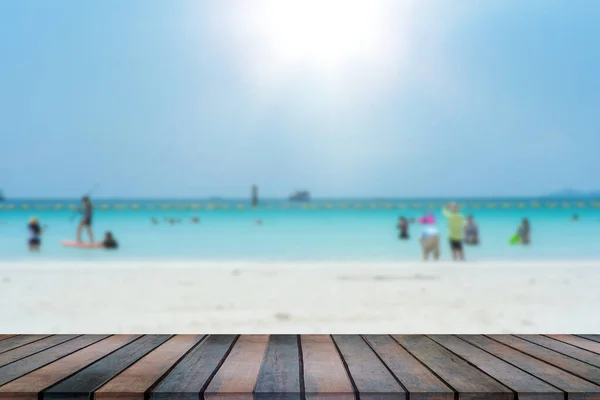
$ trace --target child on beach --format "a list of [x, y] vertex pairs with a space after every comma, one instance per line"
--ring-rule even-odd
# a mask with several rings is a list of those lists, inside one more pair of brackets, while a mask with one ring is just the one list
[[77, 242], [81, 242], [82, 229], [83, 231], [84, 227], [87, 231], [90, 243], [94, 242], [93, 238], [93, 234], [91, 226], [92, 224], [92, 216], [93, 206], [88, 196], [84, 196], [82, 199], [82, 212], [83, 216], [78, 227], [77, 234]]
[[443, 208], [443, 215], [448, 219], [449, 237], [450, 244], [453, 260], [464, 260], [464, 254], [462, 245], [464, 217], [458, 210], [456, 203], [450, 203], [447, 208]]

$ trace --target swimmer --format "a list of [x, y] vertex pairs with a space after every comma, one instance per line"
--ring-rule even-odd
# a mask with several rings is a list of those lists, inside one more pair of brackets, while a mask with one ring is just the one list
[[450, 203], [447, 207], [443, 208], [443, 215], [447, 218], [449, 230], [448, 234], [453, 260], [464, 260], [464, 253], [462, 244], [463, 236], [463, 229], [464, 217], [459, 211], [456, 203]]
[[261, 219], [259, 219], [255, 221], [255, 225], [259, 226], [263, 225], [261, 224], [263, 223]]
[[82, 199], [82, 208], [83, 208], [82, 212], [83, 216], [78, 227], [77, 234], [77, 243], [82, 241], [81, 237], [82, 231], [85, 228], [87, 231], [90, 243], [94, 242], [93, 238], [93, 234], [91, 226], [92, 226], [92, 218], [93, 206], [88, 196], [84, 196]]
[[579, 220], [579, 216], [576, 214], [574, 214], [571, 219], [571, 220], [575, 222]]
[[470, 213], [467, 217], [467, 221], [464, 226], [464, 230], [465, 244], [474, 245], [479, 244], [479, 233], [477, 224], [474, 221], [473, 217]]
[[521, 242], [521, 244], [526, 245], [530, 244], [530, 237], [531, 229], [530, 224], [527, 218], [523, 218], [521, 224], [518, 229], [517, 234], [519, 235]]
[[399, 231], [399, 239], [403, 239], [404, 240], [409, 239], [409, 234], [408, 232], [409, 224], [408, 220], [404, 217], [400, 217], [398, 220], [397, 228]]
[[110, 231], [109, 231], [105, 233], [104, 239], [101, 244], [102, 248], [109, 249], [113, 250], [118, 248], [118, 243]]
[[152, 224], [156, 225], [160, 222], [155, 218], [151, 218], [151, 220]]
[[191, 223], [193, 224], [197, 224], [199, 222], [199, 218], [197, 217], [192, 217], [191, 219]]
[[41, 246], [41, 240], [40, 235], [41, 237], [43, 231], [41, 227], [37, 218], [36, 217], [32, 217], [29, 222], [28, 227], [30, 235], [28, 242], [28, 246], [30, 251], [39, 251]]

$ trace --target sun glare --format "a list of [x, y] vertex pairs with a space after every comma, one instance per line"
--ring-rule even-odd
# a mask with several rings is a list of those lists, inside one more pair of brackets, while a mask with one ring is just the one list
[[372, 66], [385, 64], [398, 48], [398, 43], [402, 38], [398, 36], [398, 26], [403, 23], [397, 19], [399, 0], [260, 0], [240, 2], [233, 10], [232, 29], [244, 55], [263, 65], [275, 65], [277, 69], [290, 72], [300, 69], [307, 69], [318, 72], [340, 74], [354, 68], [362, 69]]

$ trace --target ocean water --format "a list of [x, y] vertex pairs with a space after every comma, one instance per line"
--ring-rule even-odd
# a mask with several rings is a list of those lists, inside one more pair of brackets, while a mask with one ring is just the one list
[[[106, 230], [112, 231], [119, 242], [120, 250], [113, 251], [67, 248], [61, 246], [61, 240], [74, 240], [79, 216], [74, 210], [78, 204], [76, 200], [17, 200], [0, 203], [0, 260], [138, 260], [142, 259], [213, 260], [283, 260], [325, 261], [334, 260], [385, 261], [419, 260], [421, 256], [418, 238], [421, 228], [417, 223], [410, 226], [411, 240], [399, 241], [396, 226], [398, 216], [417, 218], [431, 211], [436, 215], [442, 236], [442, 259], [450, 259], [445, 220], [441, 214], [441, 206], [450, 199], [366, 199], [318, 200], [307, 203], [291, 203], [275, 200], [262, 200], [259, 208], [253, 209], [247, 200], [111, 200], [95, 199], [94, 231], [98, 240]], [[465, 247], [467, 260], [555, 260], [566, 259], [581, 260], [600, 259], [600, 201], [564, 199], [467, 199], [458, 201], [465, 214], [473, 214], [480, 228], [481, 244], [476, 247]], [[39, 255], [27, 252], [27, 221], [34, 215], [47, 227]], [[532, 228], [532, 243], [529, 247], [508, 245], [508, 238], [514, 234], [523, 216], [529, 218]], [[180, 218], [182, 223], [170, 224], [164, 221], [169, 218]], [[570, 220], [573, 213], [580, 216], [578, 223]], [[191, 224], [190, 219], [195, 216], [201, 220], [198, 224]], [[160, 220], [158, 225], [151, 224], [151, 217]]]

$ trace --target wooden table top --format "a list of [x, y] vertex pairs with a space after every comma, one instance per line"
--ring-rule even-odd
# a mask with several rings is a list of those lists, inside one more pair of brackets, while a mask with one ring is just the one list
[[0, 399], [141, 399], [373, 399], [438, 400], [479, 399], [512, 400], [522, 398], [562, 400], [569, 399], [600, 399], [600, 335], [204, 335], [0, 335]]

